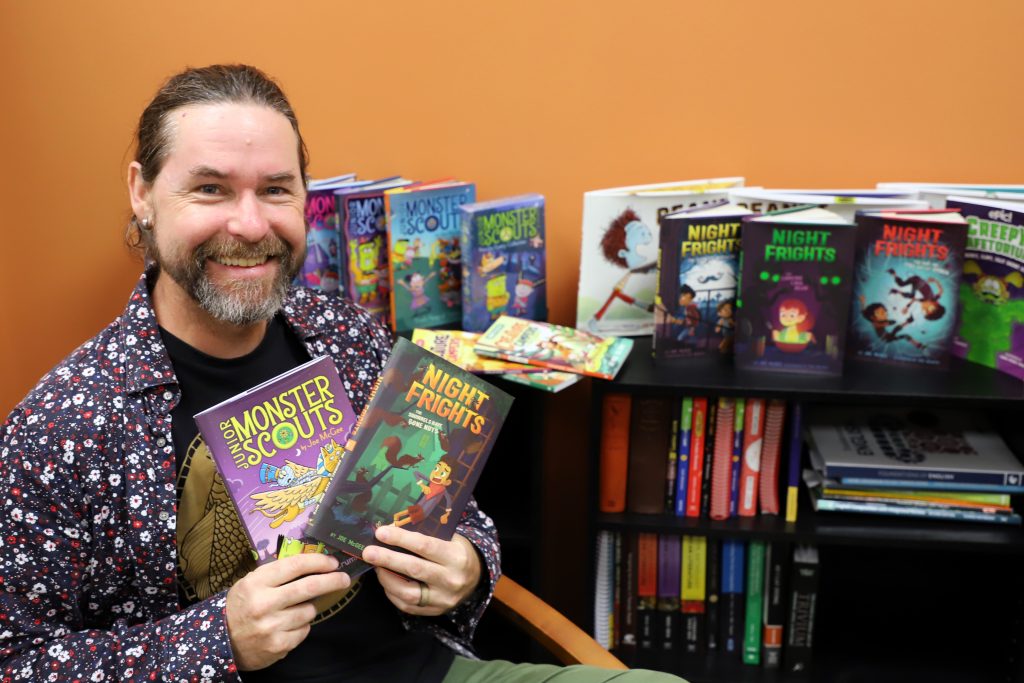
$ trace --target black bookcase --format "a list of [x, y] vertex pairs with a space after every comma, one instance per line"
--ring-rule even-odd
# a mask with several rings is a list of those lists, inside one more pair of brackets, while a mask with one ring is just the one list
[[[641, 531], [814, 544], [819, 550], [821, 575], [812, 672], [799, 676], [742, 664], [720, 653], [696, 657], [669, 651], [616, 652], [630, 665], [672, 671], [695, 683], [720, 683], [736, 681], [811, 681], [855, 683], [963, 681], [1024, 683], [1024, 530], [1020, 527], [814, 512], [802, 487], [797, 523], [786, 523], [782, 517], [766, 516], [720, 521], [652, 515], [597, 513], [598, 459], [602, 397], [609, 392], [664, 396], [771, 397], [816, 404], [942, 406], [988, 413], [1019, 457], [1024, 451], [1024, 383], [985, 367], [952, 358], [948, 371], [848, 363], [842, 377], [817, 377], [775, 373], [738, 371], [731, 366], [691, 362], [653, 363], [650, 338], [637, 339], [629, 360], [613, 382], [594, 382], [591, 405], [590, 539], [600, 530]], [[591, 570], [591, 589], [597, 578]]]

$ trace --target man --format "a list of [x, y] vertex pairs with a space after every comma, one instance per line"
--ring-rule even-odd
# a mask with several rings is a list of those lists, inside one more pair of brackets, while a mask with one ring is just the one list
[[279, 87], [258, 70], [240, 65], [187, 70], [167, 81], [140, 117], [136, 155], [128, 170], [128, 186], [133, 213], [129, 235], [144, 250], [147, 266], [122, 315], [45, 377], [7, 419], [0, 456], [0, 582], [0, 651], [4, 680], [344, 681], [459, 680], [474, 669], [469, 641], [499, 575], [499, 550], [493, 524], [471, 501], [449, 543], [390, 525], [379, 530], [377, 540], [412, 551], [412, 555], [374, 546], [366, 549], [363, 559], [379, 568], [354, 584], [329, 555], [302, 554], [255, 567], [242, 532], [191, 415], [317, 355], [333, 358], [355, 410], [361, 411], [391, 347], [390, 334], [352, 303], [288, 286], [304, 258], [306, 153], [294, 113]]

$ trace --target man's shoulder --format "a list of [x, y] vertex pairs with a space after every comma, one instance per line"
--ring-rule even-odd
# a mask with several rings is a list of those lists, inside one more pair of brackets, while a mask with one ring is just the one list
[[291, 287], [283, 308], [285, 314], [294, 323], [315, 333], [337, 334], [358, 330], [370, 331], [381, 327], [381, 323], [363, 308], [346, 298], [300, 286]]

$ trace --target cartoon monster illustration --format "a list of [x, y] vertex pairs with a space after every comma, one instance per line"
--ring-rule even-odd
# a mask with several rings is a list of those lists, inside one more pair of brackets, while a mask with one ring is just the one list
[[414, 472], [419, 487], [423, 494], [416, 503], [394, 514], [392, 523], [396, 526], [404, 526], [410, 524], [416, 524], [427, 518], [443, 499], [445, 503], [445, 510], [439, 519], [442, 525], [447, 523], [452, 507], [452, 499], [447, 489], [451, 484], [452, 465], [443, 457], [435, 465], [429, 477], [425, 476], [418, 471]]
[[611, 293], [601, 307], [587, 324], [590, 329], [594, 328], [607, 312], [614, 301], [619, 300], [647, 311], [653, 311], [653, 303], [642, 303], [625, 292], [628, 283], [633, 275], [649, 273], [657, 267], [657, 261], [641, 253], [640, 248], [650, 244], [653, 240], [652, 232], [632, 209], [627, 209], [610, 224], [601, 241], [602, 254], [607, 261], [626, 270], [624, 276], [614, 285]]
[[796, 353], [804, 350], [808, 344], [817, 342], [812, 331], [815, 321], [806, 304], [799, 299], [789, 298], [782, 301], [779, 306], [778, 313], [778, 328], [773, 327], [771, 337], [779, 350], [789, 353]]
[[1024, 299], [1013, 299], [1010, 288], [1019, 289], [1024, 286], [1024, 277], [1020, 272], [1011, 271], [1002, 277], [986, 273], [975, 260], [967, 260], [964, 265], [963, 273], [965, 281], [960, 286], [961, 319], [959, 334], [968, 344], [967, 359], [991, 367], [996, 367], [998, 355], [1011, 350], [1014, 329], [1024, 323]]
[[286, 522], [294, 520], [302, 510], [319, 502], [344, 453], [342, 448], [333, 438], [330, 443], [321, 447], [316, 466], [312, 468], [287, 460], [285, 465], [280, 467], [267, 463], [262, 463], [260, 471], [260, 482], [279, 487], [250, 496], [255, 502], [254, 509], [271, 519], [270, 528], [276, 528]]
[[[902, 310], [903, 314], [908, 314], [915, 303], [919, 305], [921, 311], [925, 318], [930, 321], [937, 320], [945, 314], [945, 307], [938, 303], [944, 292], [941, 284], [935, 277], [922, 278], [916, 275], [912, 275], [906, 278], [901, 278], [896, 274], [895, 270], [890, 268], [887, 272], [894, 277], [897, 288], [890, 289], [890, 293], [906, 298], [908, 302]], [[901, 287], [911, 287], [908, 292], [900, 291]]]
[[372, 240], [360, 242], [354, 241], [350, 243], [350, 268], [358, 297], [357, 303], [366, 304], [373, 301], [377, 294], [377, 286], [379, 281], [378, 268], [379, 268], [381, 240], [380, 236], [375, 236]]
[[504, 264], [506, 259], [504, 255], [495, 256], [492, 252], [485, 251], [481, 255], [479, 264], [477, 268], [478, 275], [483, 276], [488, 274]]

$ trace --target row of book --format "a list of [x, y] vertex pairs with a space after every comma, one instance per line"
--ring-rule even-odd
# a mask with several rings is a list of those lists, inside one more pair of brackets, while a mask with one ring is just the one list
[[395, 176], [379, 180], [357, 180], [354, 173], [310, 182], [306, 201], [307, 255], [298, 282], [329, 293], [338, 292], [389, 322], [393, 330], [404, 333], [413, 329], [459, 326], [466, 330], [482, 332], [502, 313], [545, 321], [547, 314], [544, 196], [533, 194], [477, 202], [475, 183], [449, 179], [418, 182]]
[[718, 519], [780, 513], [783, 458], [787, 461], [785, 512], [786, 521], [796, 521], [802, 447], [801, 405], [777, 399], [684, 397], [680, 398], [637, 396], [621, 393], [607, 393], [602, 400], [601, 433], [599, 469], [599, 509], [603, 512], [624, 512]]
[[943, 368], [951, 353], [1024, 379], [1024, 246], [1024, 186], [935, 186], [892, 184], [873, 190], [769, 190], [743, 187], [742, 177], [597, 190], [585, 194], [577, 325], [604, 335], [653, 335], [656, 359], [734, 357], [739, 368], [840, 375], [846, 358]]
[[595, 596], [595, 639], [627, 658], [660, 650], [739, 660], [746, 664], [797, 673], [810, 670], [819, 579], [818, 553], [814, 546], [752, 540], [748, 542], [688, 535], [602, 531], [598, 535]]

